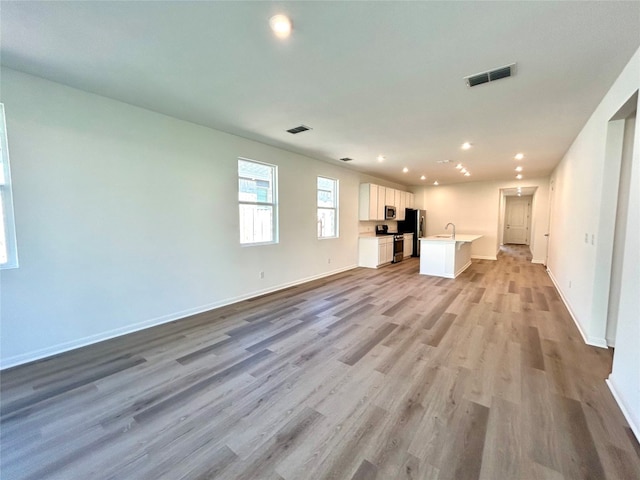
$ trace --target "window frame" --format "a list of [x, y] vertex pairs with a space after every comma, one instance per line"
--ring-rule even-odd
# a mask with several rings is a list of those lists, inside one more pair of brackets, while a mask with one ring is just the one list
[[[239, 223], [239, 241], [241, 246], [245, 247], [276, 244], [279, 243], [278, 200], [278, 166], [264, 162], [258, 161], [244, 157], [238, 157], [237, 183], [238, 191], [237, 191]], [[257, 180], [255, 178], [243, 177], [240, 173], [240, 162], [246, 162], [268, 167], [271, 169], [271, 202], [257, 200], [254, 201], [240, 200], [240, 181], [243, 179], [253, 181]], [[268, 206], [272, 208], [271, 229], [271, 240], [267, 241], [259, 241], [243, 242], [242, 221], [241, 213], [243, 205], [258, 206]]]
[[19, 268], [15, 223], [10, 166], [6, 122], [4, 104], [0, 102], [0, 206], [0, 220], [2, 223], [2, 230], [4, 238], [0, 241], [4, 241], [7, 254], [7, 261], [0, 264], [0, 269], [8, 269]]
[[[316, 205], [317, 217], [316, 215], [317, 223], [317, 236], [318, 240], [333, 239], [339, 238], [339, 180], [334, 178], [322, 175], [318, 175], [316, 179]], [[325, 192], [329, 192], [329, 190], [321, 189], [318, 184], [320, 179], [331, 181], [333, 184], [333, 207], [321, 206], [319, 203], [319, 194], [321, 191]], [[333, 230], [335, 234], [330, 236], [328, 235], [322, 235], [322, 229], [320, 215], [321, 210], [334, 210], [334, 219]]]

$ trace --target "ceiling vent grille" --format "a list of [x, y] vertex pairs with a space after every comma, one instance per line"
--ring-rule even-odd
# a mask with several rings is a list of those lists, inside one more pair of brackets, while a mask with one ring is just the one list
[[352, 158], [346, 157], [341, 158], [339, 159], [344, 162], [348, 162], [352, 161]]
[[303, 125], [300, 125], [300, 126], [289, 129], [286, 131], [292, 134], [298, 134], [306, 131], [311, 130], [311, 128], [307, 126]]
[[516, 74], [516, 63], [511, 64], [488, 71], [465, 77], [464, 77], [467, 87], [472, 87], [504, 78], [508, 78]]

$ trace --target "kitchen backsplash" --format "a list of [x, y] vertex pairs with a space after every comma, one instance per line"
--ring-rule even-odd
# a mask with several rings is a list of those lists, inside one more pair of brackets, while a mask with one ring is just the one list
[[389, 220], [384, 221], [359, 221], [359, 234], [371, 233], [375, 233], [375, 225], [388, 225], [388, 230], [391, 232], [397, 232], [397, 221]]

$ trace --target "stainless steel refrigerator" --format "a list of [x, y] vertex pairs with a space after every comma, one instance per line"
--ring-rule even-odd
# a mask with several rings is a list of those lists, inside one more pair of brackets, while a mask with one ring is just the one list
[[398, 221], [398, 233], [413, 233], [413, 244], [412, 257], [420, 257], [420, 244], [419, 237], [426, 237], [426, 210], [423, 210], [407, 208], [405, 211], [405, 221]]

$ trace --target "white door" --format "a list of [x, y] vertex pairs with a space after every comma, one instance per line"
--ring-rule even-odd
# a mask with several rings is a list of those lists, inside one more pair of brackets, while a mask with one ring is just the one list
[[526, 196], [524, 197], [510, 196], [506, 198], [505, 222], [504, 241], [505, 244], [529, 244], [529, 237], [530, 215], [532, 196]]

